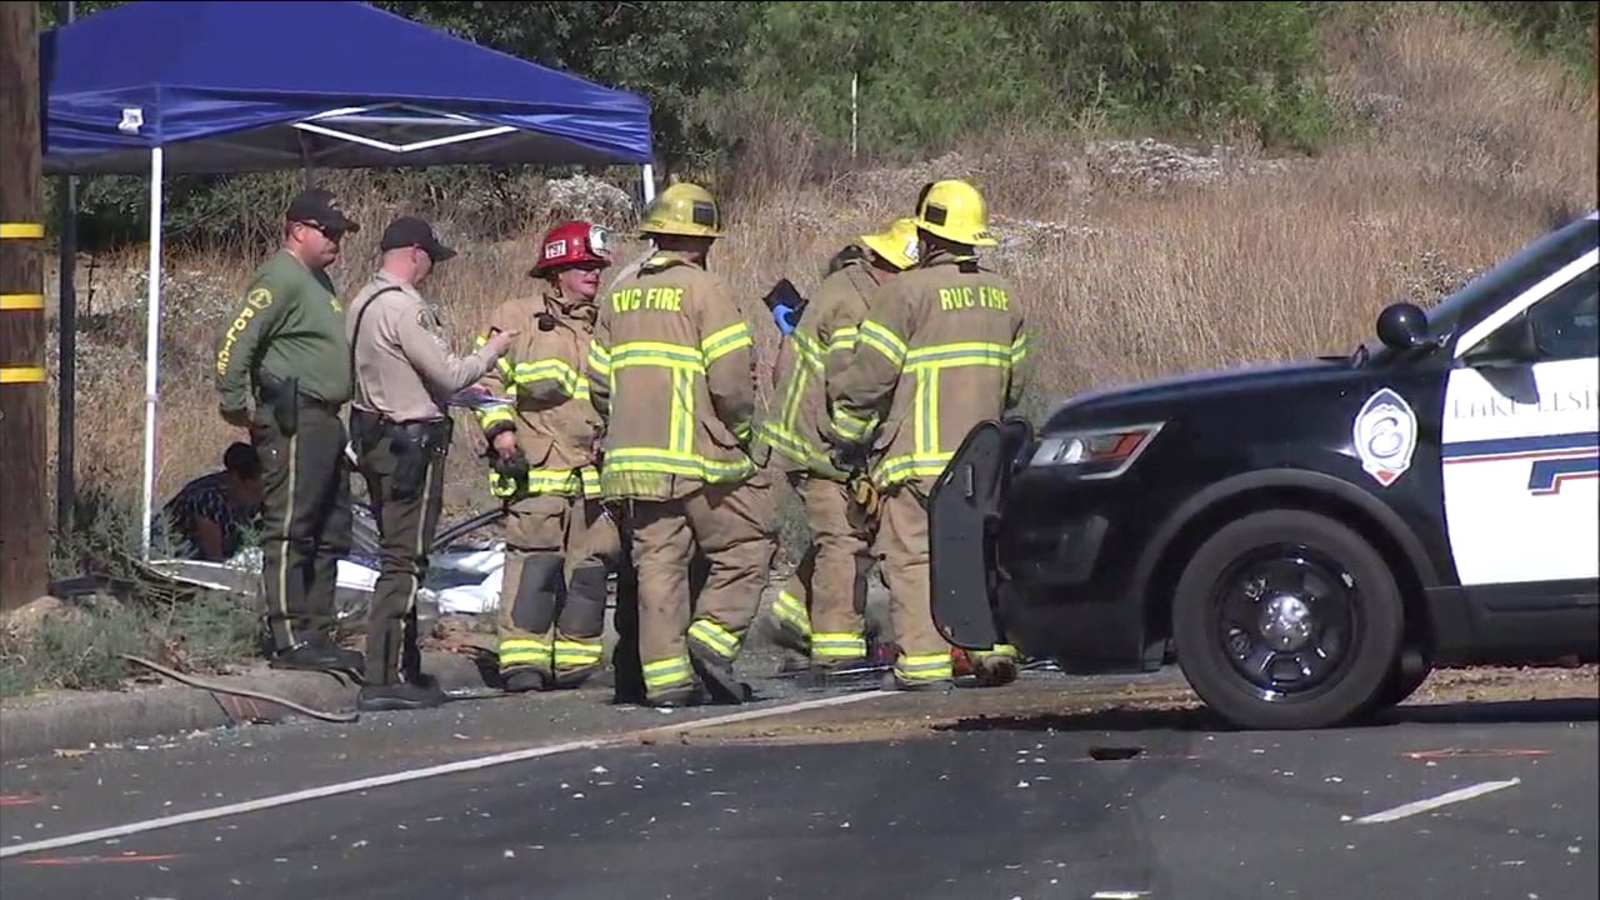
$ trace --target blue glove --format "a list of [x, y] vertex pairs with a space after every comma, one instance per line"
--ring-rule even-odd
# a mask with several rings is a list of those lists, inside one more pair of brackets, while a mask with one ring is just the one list
[[795, 311], [792, 307], [780, 303], [773, 307], [774, 321], [781, 332], [786, 336], [791, 335], [795, 327], [793, 319]]

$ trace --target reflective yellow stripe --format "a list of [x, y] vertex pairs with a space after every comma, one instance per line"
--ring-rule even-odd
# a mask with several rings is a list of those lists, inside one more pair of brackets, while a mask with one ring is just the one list
[[45, 298], [43, 294], [0, 294], [0, 311], [15, 310], [43, 310], [45, 306]]
[[866, 644], [864, 636], [858, 633], [817, 633], [812, 636], [811, 653], [813, 657], [824, 659], [847, 659], [864, 658], [866, 654]]
[[798, 357], [807, 367], [820, 373], [825, 365], [826, 350], [819, 341], [806, 331], [798, 330], [791, 335], [795, 345]]
[[44, 224], [37, 223], [0, 222], [0, 239], [42, 239], [45, 235]]
[[938, 378], [938, 372], [917, 372], [914, 397], [913, 416], [914, 452], [920, 456], [936, 452], [938, 448], [936, 419]]
[[1014, 366], [1021, 363], [1027, 356], [1028, 339], [1026, 335], [1022, 335], [1017, 338], [1011, 346], [1010, 355], [1011, 364]]
[[835, 330], [826, 348], [829, 354], [842, 350], [851, 351], [855, 350], [858, 342], [859, 331], [858, 327], [846, 327]]
[[660, 366], [672, 368], [682, 368], [698, 372], [704, 369], [702, 354], [698, 348], [662, 342], [648, 341], [635, 341], [618, 345], [610, 351], [607, 371], [613, 371], [629, 366]]
[[1012, 355], [1012, 346], [986, 342], [956, 342], [918, 348], [906, 354], [904, 365], [908, 368], [939, 363], [945, 365], [1009, 365]]
[[593, 467], [583, 467], [580, 471], [580, 478], [583, 494], [587, 498], [597, 498], [602, 496], [602, 482], [600, 472]]
[[498, 649], [499, 665], [503, 667], [519, 664], [540, 663], [548, 663], [551, 653], [551, 645], [547, 642], [539, 639], [525, 638], [510, 638], [500, 641]]
[[781, 591], [773, 604], [772, 611], [779, 620], [792, 626], [804, 636], [811, 637], [812, 631], [808, 613], [803, 602], [786, 591]]
[[46, 369], [38, 367], [15, 366], [17, 367], [0, 367], [0, 384], [19, 384], [44, 382], [48, 378]]
[[886, 458], [874, 472], [873, 477], [875, 483], [881, 488], [885, 488], [896, 483], [914, 479], [934, 479], [940, 476], [954, 454], [942, 452], [924, 455], [909, 454]]
[[859, 325], [858, 340], [859, 344], [873, 347], [898, 368], [904, 365], [907, 355], [907, 348], [905, 342], [889, 328], [875, 321], [868, 319]]
[[689, 661], [686, 655], [642, 664], [642, 668], [647, 689], [653, 690], [691, 683], [692, 679]]
[[709, 619], [698, 619], [688, 628], [688, 636], [699, 641], [728, 660], [734, 659], [738, 654], [740, 639], [721, 625]]
[[906, 655], [899, 658], [894, 667], [895, 675], [902, 680], [914, 682], [919, 681], [934, 681], [953, 678], [953, 664], [948, 653], [940, 654]]
[[561, 359], [546, 359], [528, 363], [522, 363], [515, 366], [514, 379], [517, 384], [526, 384], [545, 379], [554, 380], [562, 386], [569, 396], [577, 396], [580, 392], [587, 393], [586, 381], [573, 366]]
[[564, 496], [574, 496], [584, 488], [579, 470], [530, 470], [525, 482], [491, 471], [489, 475], [492, 495], [506, 497], [513, 496], [524, 483], [527, 494], [554, 494]]
[[832, 419], [835, 430], [845, 439], [853, 441], [863, 441], [875, 425], [875, 417], [869, 418], [857, 417], [841, 406], [835, 406]]
[[603, 376], [609, 376], [611, 369], [611, 356], [608, 350], [598, 341], [591, 341], [589, 349], [588, 362], [592, 371]]
[[[496, 365], [498, 369], [504, 377], [506, 382], [509, 383], [513, 380], [512, 375], [513, 370], [510, 362], [506, 356], [502, 355], [496, 361]], [[481, 334], [476, 337], [475, 344], [476, 348], [480, 349], [488, 344], [488, 335]]]
[[510, 407], [502, 405], [479, 408], [476, 412], [480, 425], [486, 430], [499, 422], [514, 423], [514, 417]]
[[675, 367], [672, 371], [669, 430], [670, 440], [669, 449], [675, 453], [692, 455], [694, 447], [694, 409], [695, 401], [693, 373]]
[[719, 359], [739, 349], [754, 346], [747, 324], [742, 321], [712, 334], [703, 340], [701, 345], [702, 365], [708, 368]]
[[753, 474], [755, 466], [748, 458], [730, 462], [715, 461], [689, 453], [682, 453], [656, 448], [620, 448], [608, 452], [601, 476], [607, 493], [615, 492], [620, 484], [613, 476], [632, 473], [667, 474], [719, 483], [739, 480]]
[[981, 657], [1003, 657], [1015, 659], [1020, 658], [1020, 653], [1014, 645], [1004, 644], [996, 644], [987, 650], [977, 654]]
[[599, 642], [593, 642], [557, 640], [554, 647], [554, 661], [556, 665], [586, 665], [599, 663], [603, 652], [603, 645]]

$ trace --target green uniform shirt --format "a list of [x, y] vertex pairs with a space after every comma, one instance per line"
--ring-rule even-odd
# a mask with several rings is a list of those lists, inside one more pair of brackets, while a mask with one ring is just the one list
[[260, 267], [245, 292], [245, 300], [236, 317], [230, 321], [218, 346], [215, 365], [221, 410], [230, 411], [246, 408], [263, 371], [279, 378], [297, 377], [301, 394], [326, 403], [343, 404], [351, 398], [349, 347], [343, 315], [332, 284], [324, 272], [314, 272], [282, 249]]

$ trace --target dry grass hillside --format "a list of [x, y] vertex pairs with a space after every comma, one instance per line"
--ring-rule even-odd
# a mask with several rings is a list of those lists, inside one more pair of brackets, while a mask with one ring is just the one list
[[[1561, 219], [1596, 206], [1597, 95], [1564, 80], [1560, 68], [1519, 57], [1507, 45], [1422, 6], [1361, 31], [1330, 31], [1325, 42], [1344, 104], [1361, 114], [1364, 129], [1315, 159], [1267, 159], [1247, 146], [1182, 149], [1155, 143], [1101, 140], [1095, 133], [1037, 135], [1020, 129], [908, 170], [851, 172], [822, 186], [801, 183], [809, 146], [796, 136], [738, 180], [743, 187], [723, 197], [731, 235], [714, 249], [710, 263], [748, 299], [767, 379], [778, 335], [756, 299], [781, 275], [809, 290], [840, 243], [910, 210], [917, 188], [936, 177], [968, 177], [986, 193], [1001, 244], [991, 262], [1020, 286], [1045, 353], [1035, 411], [1083, 389], [1150, 376], [1349, 349], [1369, 334], [1379, 309], [1400, 297], [1430, 302]], [[217, 418], [210, 368], [214, 338], [256, 262], [274, 248], [259, 245], [225, 257], [172, 259], [166, 268], [168, 306], [161, 371], [159, 494], [165, 498], [187, 479], [217, 466], [226, 443], [241, 436]], [[133, 498], [138, 496], [143, 399], [143, 247], [95, 261], [91, 313], [80, 341], [79, 478]], [[530, 286], [523, 274], [551, 212], [527, 208], [525, 236], [497, 245], [468, 245], [426, 288], [439, 299], [458, 346], [465, 348], [488, 309]], [[368, 276], [383, 223], [402, 208], [361, 190], [359, 176], [336, 172], [329, 177], [367, 228], [351, 240], [333, 277], [348, 296]], [[489, 505], [476, 433], [467, 428], [453, 454], [448, 518]], [[630, 241], [620, 251], [628, 259], [642, 246]], [[464, 222], [442, 221], [445, 236]], [[91, 274], [80, 269], [80, 292]]]

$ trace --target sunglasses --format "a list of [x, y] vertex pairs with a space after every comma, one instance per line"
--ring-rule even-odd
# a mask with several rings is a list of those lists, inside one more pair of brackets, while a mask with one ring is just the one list
[[343, 229], [334, 228], [314, 221], [302, 221], [297, 223], [310, 228], [318, 232], [331, 241], [337, 242], [341, 240], [345, 232]]

